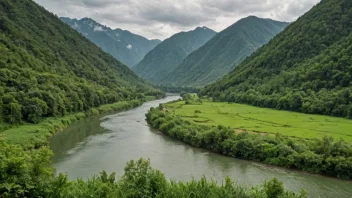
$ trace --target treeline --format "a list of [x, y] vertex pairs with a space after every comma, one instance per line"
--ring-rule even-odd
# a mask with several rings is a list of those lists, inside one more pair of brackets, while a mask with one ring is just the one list
[[201, 90], [200, 94], [210, 96], [216, 101], [223, 101], [243, 103], [259, 106], [307, 113], [328, 115], [352, 118], [352, 57], [352, 0], [324, 0], [303, 16], [289, 26], [271, 41], [248, 58], [230, 74], [217, 82]]
[[346, 179], [352, 179], [352, 145], [342, 140], [335, 141], [330, 137], [325, 137], [322, 139], [314, 139], [310, 140], [285, 137], [279, 134], [273, 135], [268, 135], [254, 134], [246, 132], [236, 134], [233, 129], [222, 126], [215, 127], [199, 125], [183, 120], [179, 117], [167, 112], [165, 113], [161, 112], [162, 104], [157, 108], [151, 108], [147, 115], [147, 121], [152, 127], [160, 130], [165, 134], [195, 147], [208, 149], [214, 152], [233, 157], [261, 162], [268, 164], [306, 171], [311, 173], [320, 174]]
[[191, 87], [183, 87], [171, 86], [161, 85], [157, 85], [159, 86], [155, 86], [159, 89], [167, 93], [179, 93], [183, 92], [190, 93], [198, 93], [199, 89], [200, 90], [199, 88]]
[[163, 96], [162, 92], [154, 88], [137, 76], [131, 70], [108, 54], [103, 51], [60, 20], [57, 16], [53, 15], [37, 4], [30, 0], [1, 0], [0, 5], [0, 121], [12, 124], [19, 124], [24, 121], [33, 123], [37, 123], [44, 117], [63, 116], [73, 112], [85, 111], [103, 104], [109, 104], [114, 102], [141, 99], [148, 95], [155, 96]]
[[198, 181], [194, 180], [187, 182], [179, 182], [167, 180], [164, 174], [158, 170], [151, 168], [150, 161], [141, 159], [127, 163], [123, 175], [119, 180], [115, 180], [115, 173], [108, 175], [104, 170], [99, 176], [93, 177], [87, 180], [79, 179], [76, 181], [68, 181], [67, 175], [60, 174], [56, 177], [50, 161], [51, 151], [47, 148], [43, 147], [37, 150], [25, 151], [20, 147], [16, 145], [9, 145], [0, 141], [0, 197], [4, 198], [23, 197], [73, 198], [80, 197], [105, 198], [112, 198], [119, 197], [124, 198], [159, 197], [178, 198], [182, 197], [197, 198], [231, 198], [235, 197], [246, 198], [303, 198], [307, 197], [306, 193], [296, 194], [284, 189], [283, 184], [276, 179], [266, 182], [260, 186], [251, 188], [238, 186], [228, 177], [221, 185], [203, 178]]

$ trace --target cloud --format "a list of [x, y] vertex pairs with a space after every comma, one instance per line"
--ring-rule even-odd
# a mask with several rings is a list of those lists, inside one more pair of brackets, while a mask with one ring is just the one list
[[94, 32], [101, 32], [105, 30], [100, 26], [95, 26], [94, 28]]
[[252, 15], [283, 21], [293, 21], [317, 4], [321, 0], [221, 0], [147, 0], [149, 1], [141, 0], [36, 0], [34, 1], [43, 6], [48, 10], [58, 15], [73, 18], [79, 18], [89, 17], [104, 25], [114, 28], [126, 29], [134, 33], [151, 38], [155, 38], [164, 39], [180, 31], [187, 31], [193, 29], [197, 26], [206, 26], [215, 30], [220, 31], [231, 25], [241, 18]]

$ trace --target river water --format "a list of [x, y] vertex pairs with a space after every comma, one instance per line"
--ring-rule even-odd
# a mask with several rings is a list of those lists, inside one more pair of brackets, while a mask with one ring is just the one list
[[150, 128], [145, 121], [145, 114], [151, 107], [155, 107], [162, 103], [178, 99], [180, 96], [169, 96], [164, 99], [148, 102], [139, 107], [131, 110], [110, 115], [105, 115], [91, 118], [74, 123], [63, 131], [52, 137], [50, 144], [54, 153], [53, 164], [58, 173], [68, 173], [70, 179], [82, 178], [86, 178], [98, 173], [102, 170], [109, 172], [116, 172], [120, 177], [123, 173], [123, 169], [127, 161], [141, 158], [150, 159], [152, 166], [164, 172], [167, 177], [179, 180], [190, 180], [193, 178], [199, 179], [203, 176], [210, 177], [220, 182], [228, 175], [239, 184], [252, 185], [256, 185], [260, 184], [265, 180], [269, 180], [274, 177], [284, 182], [285, 188], [298, 192], [304, 188], [310, 195], [310, 197], [322, 197], [345, 198], [352, 197], [352, 183], [347, 181], [343, 181], [316, 175], [312, 175], [280, 168], [267, 166], [253, 162], [231, 158], [209, 152], [203, 149], [194, 148], [165, 136]]

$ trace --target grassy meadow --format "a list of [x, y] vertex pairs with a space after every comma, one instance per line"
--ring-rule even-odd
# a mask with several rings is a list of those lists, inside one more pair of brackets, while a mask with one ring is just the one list
[[165, 105], [168, 111], [192, 122], [203, 125], [222, 125], [232, 127], [236, 132], [240, 132], [244, 131], [260, 133], [269, 133], [274, 134], [279, 133], [286, 136], [302, 138], [320, 138], [326, 136], [332, 136], [335, 140], [342, 139], [349, 142], [352, 142], [352, 120], [341, 118], [317, 115], [306, 114], [263, 108], [240, 104], [221, 102], [212, 102], [208, 101], [196, 102], [193, 100], [188, 104], [184, 101], [171, 102]]

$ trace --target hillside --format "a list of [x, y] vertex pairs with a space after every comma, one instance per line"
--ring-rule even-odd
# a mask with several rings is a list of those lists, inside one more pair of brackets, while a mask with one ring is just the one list
[[162, 79], [162, 83], [177, 86], [193, 86], [195, 87], [204, 86], [213, 82], [229, 73], [248, 56], [250, 55], [260, 47], [270, 41], [273, 37], [284, 29], [289, 23], [275, 21], [270, 19], [264, 19], [252, 16], [240, 20], [231, 26], [219, 33], [215, 36], [203, 46], [186, 57], [182, 62], [173, 72], [166, 76]]
[[160, 40], [149, 40], [139, 35], [137, 35], [125, 30], [117, 29], [114, 30], [110, 28], [100, 24], [93, 20], [89, 18], [84, 18], [80, 20], [63, 17], [60, 19], [62, 20], [97, 45], [123, 63], [130, 67], [134, 66], [140, 62], [148, 52], [161, 42]]
[[224, 100], [232, 102], [237, 102], [260, 106], [308, 113], [321, 114], [345, 117], [352, 117], [352, 57], [352, 1], [346, 0], [324, 0], [295, 22], [290, 25], [270, 42], [248, 58], [229, 75], [202, 90], [200, 95], [208, 95], [217, 100]]
[[144, 59], [136, 66], [132, 68], [135, 72], [143, 78], [156, 84], [160, 84], [160, 79], [167, 75], [175, 69], [177, 65], [179, 65], [186, 56], [203, 45], [217, 33], [212, 30], [205, 27], [199, 27], [194, 30], [187, 32], [183, 32], [176, 34], [162, 42], [146, 55]]
[[23, 121], [37, 123], [44, 117], [62, 116], [72, 112], [85, 111], [100, 105], [120, 101], [142, 98], [146, 95], [153, 95], [162, 94], [157, 90], [153, 89], [127, 67], [108, 54], [103, 51], [80, 34], [71, 28], [54, 15], [30, 0], [1, 0], [0, 5], [0, 132], [1, 130], [1, 122], [16, 124]]

